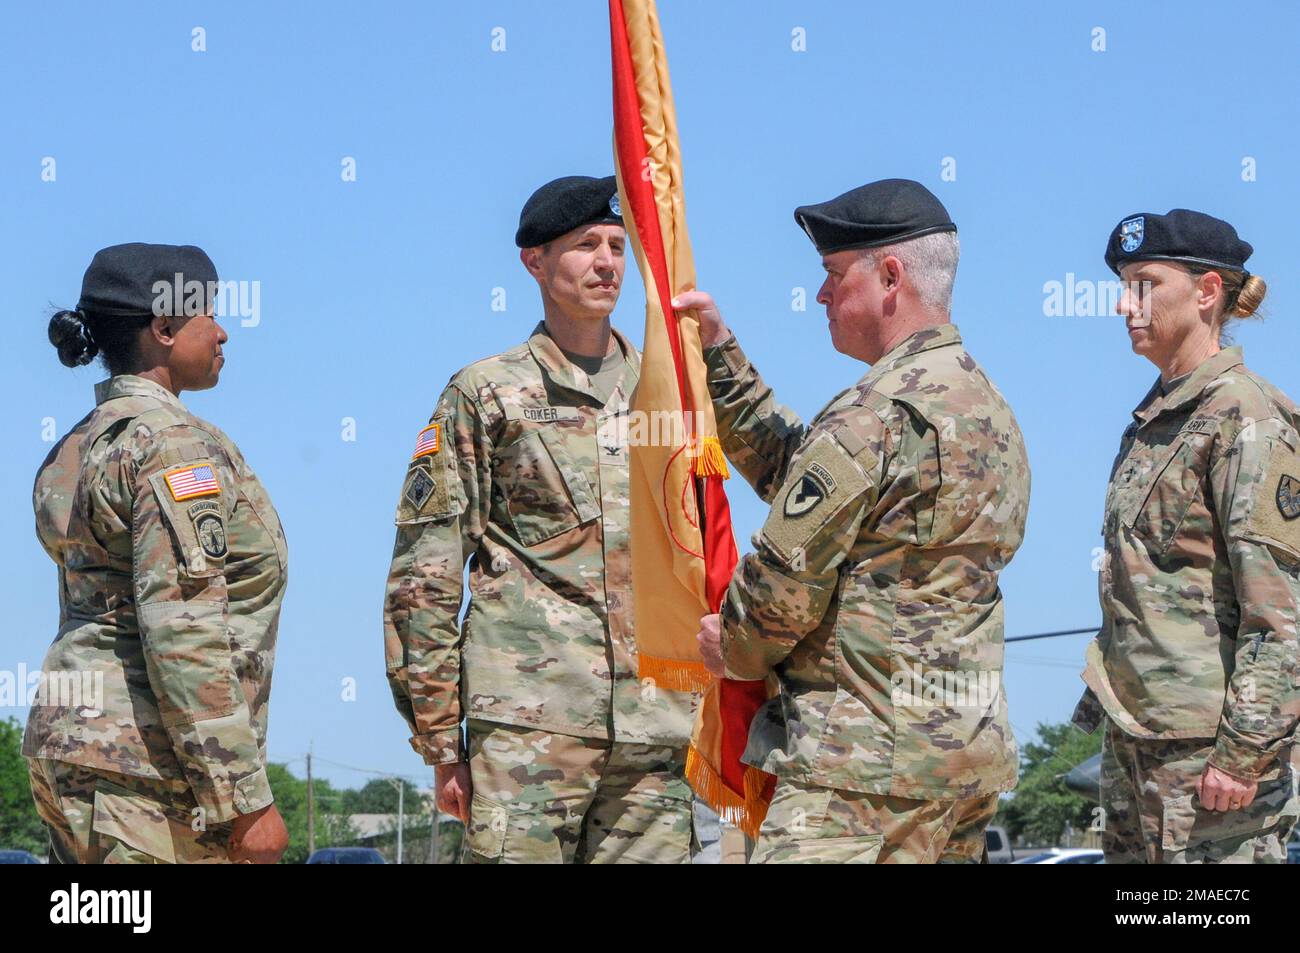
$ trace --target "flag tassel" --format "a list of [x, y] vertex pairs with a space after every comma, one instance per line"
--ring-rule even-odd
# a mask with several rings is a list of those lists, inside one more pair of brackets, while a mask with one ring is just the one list
[[666, 690], [684, 692], [700, 692], [705, 690], [714, 679], [701, 661], [657, 657], [640, 653], [638, 657], [638, 678], [649, 679], [657, 686]]
[[745, 766], [743, 796], [726, 785], [719, 774], [692, 744], [687, 750], [686, 779], [696, 793], [716, 812], [723, 821], [736, 827], [751, 840], [757, 839], [771, 796], [771, 777], [749, 765]]
[[710, 435], [703, 437], [696, 452], [694, 462], [694, 475], [700, 477], [719, 476], [723, 479], [729, 479], [730, 475], [728, 465], [718, 437]]

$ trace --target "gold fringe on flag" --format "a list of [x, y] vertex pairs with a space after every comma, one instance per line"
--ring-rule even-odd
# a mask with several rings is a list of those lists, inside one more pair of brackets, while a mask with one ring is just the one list
[[654, 684], [669, 691], [698, 692], [705, 690], [714, 678], [700, 661], [661, 658], [641, 653], [638, 657], [638, 678], [643, 679], [651, 679]]
[[756, 840], [768, 807], [762, 795], [768, 775], [750, 765], [745, 765], [744, 780], [745, 793], [743, 798], [725, 785], [719, 775], [706, 758], [692, 744], [688, 749], [686, 765], [686, 778], [692, 789], [714, 809], [722, 820], [736, 827], [752, 840]]
[[710, 435], [702, 438], [694, 452], [694, 473], [697, 477], [720, 476], [724, 479], [729, 479], [729, 468], [718, 437]]

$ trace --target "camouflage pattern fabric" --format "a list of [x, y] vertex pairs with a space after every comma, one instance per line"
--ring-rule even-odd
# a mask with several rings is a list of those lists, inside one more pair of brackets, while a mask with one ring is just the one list
[[775, 670], [782, 691], [760, 710], [752, 725], [744, 761], [784, 779], [836, 789], [920, 800], [965, 801], [1013, 788], [1018, 758], [1003, 691], [1003, 605], [997, 577], [1021, 543], [1029, 500], [1030, 474], [1022, 438], [1011, 409], [963, 347], [956, 326], [944, 325], [916, 332], [882, 358], [860, 382], [834, 399], [807, 427], [778, 403], [733, 338], [706, 353], [715, 412], [726, 455], [772, 509], [749, 554], [741, 561], [723, 606], [723, 650], [730, 677], [756, 680]]
[[279, 612], [286, 584], [287, 548], [280, 521], [259, 481], [226, 435], [193, 415], [166, 388], [140, 377], [122, 374], [96, 386], [97, 407], [55, 446], [39, 472], [33, 495], [40, 541], [59, 568], [60, 629], [44, 660], [45, 685], [29, 718], [22, 752], [30, 759], [50, 759], [100, 771], [186, 786], [211, 826], [267, 806], [273, 801], [265, 771], [268, 706]]
[[37, 809], [50, 837], [49, 863], [88, 864], [230, 863], [227, 849], [231, 835], [230, 824], [209, 824], [185, 782], [163, 781], [96, 770], [61, 761], [36, 759], [29, 761], [29, 777]]
[[606, 741], [470, 720], [468, 724], [469, 758], [473, 789], [471, 815], [464, 841], [464, 863], [690, 863], [692, 843], [692, 794], [684, 779], [685, 752], [684, 748]]
[[[465, 717], [581, 737], [681, 747], [687, 743], [695, 696], [663, 690], [637, 679], [630, 570], [627, 399], [637, 381], [639, 354], [621, 334], [614, 334], [627, 362], [622, 382], [609, 393], [597, 393], [586, 373], [568, 361], [540, 323], [527, 343], [458, 372], [446, 388], [408, 466], [396, 518], [398, 531], [384, 605], [387, 669], [396, 704], [412, 731], [411, 745], [430, 763], [464, 760], [459, 723]], [[463, 623], [459, 623], [465, 561], [469, 560], [471, 598]]]
[[1220, 351], [1166, 390], [1158, 381], [1135, 411], [1113, 468], [1105, 506], [1104, 554], [1099, 583], [1104, 626], [1088, 650], [1084, 679], [1089, 687], [1074, 719], [1085, 729], [1095, 728], [1102, 709], [1120, 729], [1137, 739], [1197, 740], [1214, 746], [1208, 762], [1243, 780], [1275, 776], [1288, 755], [1300, 714], [1300, 667], [1297, 650], [1297, 605], [1300, 598], [1300, 458], [1296, 407], [1285, 395], [1243, 366], [1240, 347]]
[[778, 784], [749, 863], [852, 863], [875, 864], [920, 863], [979, 863], [984, 856], [985, 829], [997, 811], [998, 794], [956, 801], [917, 800], [816, 787], [783, 778]]
[[1113, 724], [1109, 724], [1104, 739], [1100, 784], [1103, 813], [1103, 846], [1107, 863], [1189, 864], [1194, 863], [1286, 863], [1286, 841], [1300, 811], [1295, 774], [1287, 765], [1268, 780], [1261, 781], [1254, 801], [1248, 807], [1220, 813], [1203, 808], [1196, 793], [1196, 782], [1216, 748], [1212, 741], [1135, 738]]

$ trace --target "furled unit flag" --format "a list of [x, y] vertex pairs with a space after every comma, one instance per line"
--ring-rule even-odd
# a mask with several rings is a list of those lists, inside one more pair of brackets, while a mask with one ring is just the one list
[[766, 811], [775, 779], [741, 762], [751, 719], [768, 694], [767, 683], [713, 678], [703, 666], [695, 638], [701, 616], [718, 611], [738, 558], [723, 481], [727, 474], [708, 391], [697, 317], [671, 309], [672, 296], [695, 288], [695, 274], [685, 215], [681, 162], [667, 63], [654, 0], [610, 0], [616, 165], [623, 216], [646, 288], [647, 314], [640, 381], [631, 403], [634, 414], [660, 425], [638, 431], [645, 438], [631, 441], [631, 528], [635, 615], [640, 676], [667, 690], [705, 692], [695, 723], [686, 773], [694, 790], [724, 817], [754, 836]]

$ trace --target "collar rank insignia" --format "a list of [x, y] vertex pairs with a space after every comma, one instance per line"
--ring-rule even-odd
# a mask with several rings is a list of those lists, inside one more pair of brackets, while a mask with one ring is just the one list
[[424, 456], [431, 455], [438, 452], [441, 446], [441, 424], [435, 422], [420, 431], [412, 459], [417, 459]]
[[220, 488], [212, 464], [198, 464], [171, 470], [163, 476], [175, 501], [181, 501], [197, 497], [220, 494]]
[[1300, 516], [1300, 480], [1288, 475], [1282, 475], [1276, 493], [1276, 500], [1279, 511], [1286, 520], [1293, 520]]

